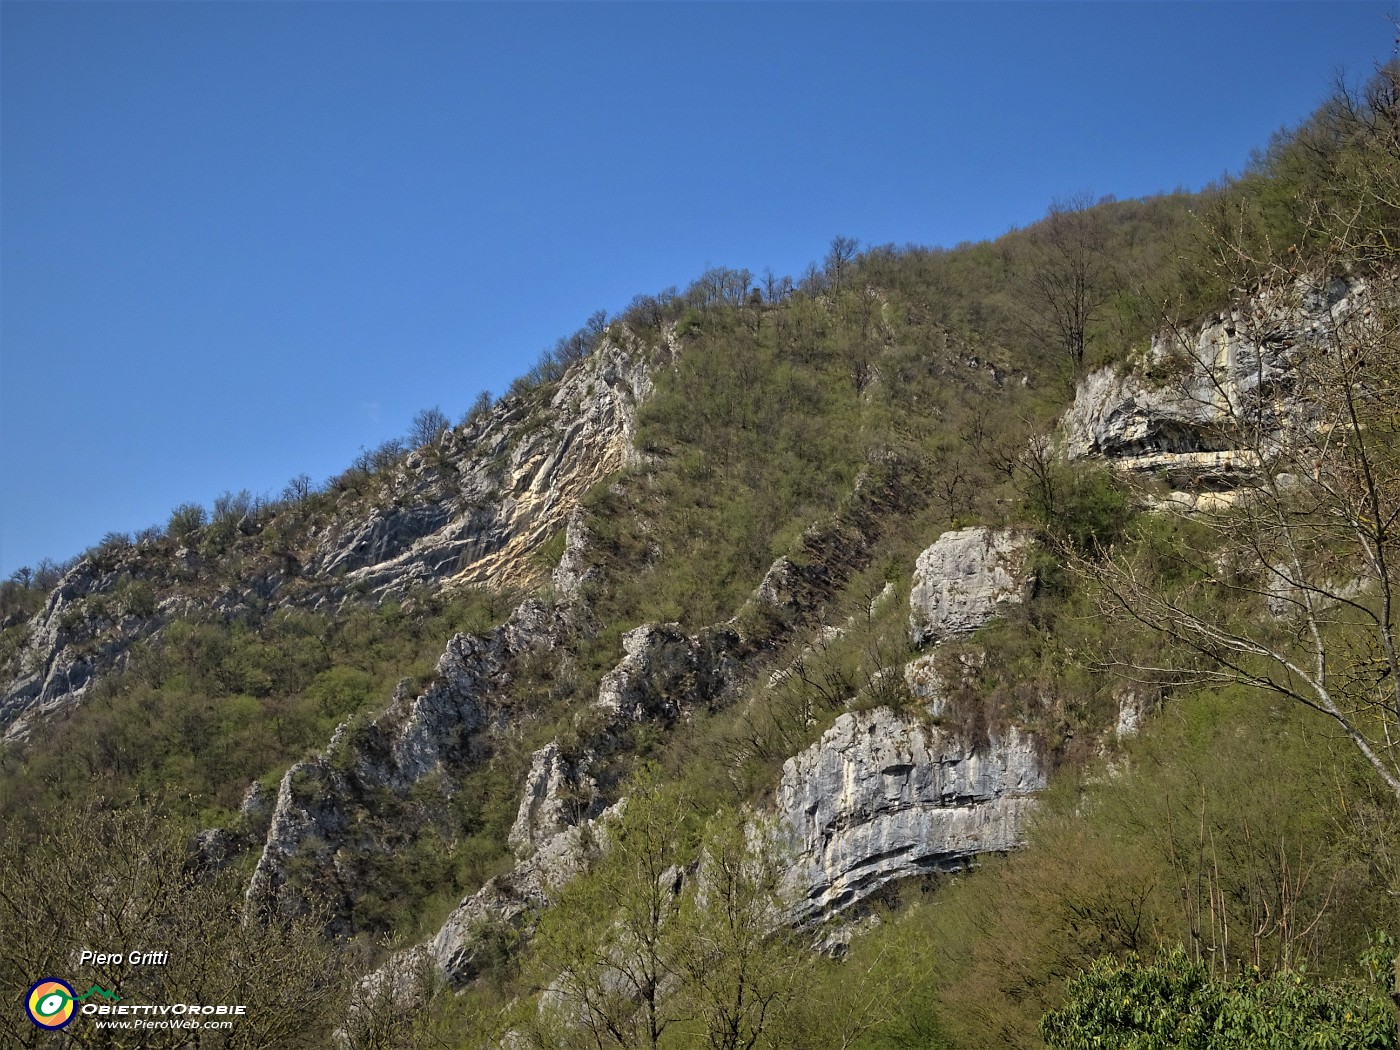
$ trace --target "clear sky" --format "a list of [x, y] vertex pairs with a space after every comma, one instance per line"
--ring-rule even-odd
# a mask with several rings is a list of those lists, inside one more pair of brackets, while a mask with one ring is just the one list
[[112, 531], [163, 523], [173, 505], [243, 488], [272, 495], [301, 471], [319, 480], [345, 468], [358, 451], [404, 432], [414, 411], [436, 404], [456, 419], [482, 388], [498, 392], [595, 309], [621, 310], [635, 294], [688, 283], [710, 264], [798, 274], [838, 233], [877, 243], [957, 244], [1035, 221], [1053, 198], [1084, 191], [1128, 197], [1201, 185], [1241, 167], [1278, 127], [1301, 120], [1325, 96], [1338, 69], [1360, 79], [1394, 52], [1393, 3], [925, 4], [24, 3], [0, 2], [0, 576], [45, 557], [68, 558]]

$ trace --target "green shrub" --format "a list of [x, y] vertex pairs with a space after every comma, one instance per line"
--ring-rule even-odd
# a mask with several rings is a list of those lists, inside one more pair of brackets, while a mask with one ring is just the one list
[[1288, 970], [1267, 976], [1255, 972], [1231, 977], [1214, 976], [1204, 963], [1191, 961], [1179, 946], [1148, 964], [1132, 954], [1122, 961], [1107, 956], [1070, 981], [1068, 1003], [1043, 1017], [1040, 1028], [1049, 1050], [1255, 1050], [1278, 1047], [1390, 1050], [1400, 1046], [1393, 1017], [1382, 995], [1362, 982], [1321, 981]]
[[197, 503], [184, 503], [175, 508], [167, 522], [166, 533], [169, 538], [176, 541], [182, 541], [187, 539], [207, 522], [206, 510]]

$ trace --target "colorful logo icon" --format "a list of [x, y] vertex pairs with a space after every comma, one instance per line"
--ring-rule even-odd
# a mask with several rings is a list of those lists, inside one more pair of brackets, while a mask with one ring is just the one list
[[41, 1028], [54, 1030], [62, 1028], [71, 1022], [75, 1013], [75, 992], [71, 985], [59, 979], [50, 977], [42, 979], [31, 986], [26, 997], [26, 1010], [31, 1021]]

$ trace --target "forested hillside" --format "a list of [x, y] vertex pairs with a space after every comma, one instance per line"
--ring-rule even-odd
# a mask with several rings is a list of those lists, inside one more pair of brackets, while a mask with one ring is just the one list
[[[0, 983], [11, 1003], [49, 974], [136, 1003], [246, 1003], [229, 1030], [98, 1029], [89, 1013], [53, 1033], [11, 1012], [0, 1038], [13, 1046], [886, 1048], [1400, 1046], [1400, 582], [1400, 67], [1391, 65], [1272, 142], [1241, 177], [1203, 191], [1138, 200], [1067, 198], [1032, 227], [946, 250], [832, 239], [827, 256], [797, 277], [717, 268], [565, 335], [499, 400], [480, 395], [456, 424], [436, 409], [323, 485], [301, 476], [275, 497], [233, 492], [135, 535], [113, 534], [73, 563], [22, 570], [0, 587]], [[167, 951], [160, 968], [79, 961], [79, 951]]]

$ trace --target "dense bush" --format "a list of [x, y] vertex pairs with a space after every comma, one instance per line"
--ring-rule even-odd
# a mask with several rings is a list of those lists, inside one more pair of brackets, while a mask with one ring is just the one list
[[1067, 1004], [1043, 1018], [1040, 1028], [1049, 1050], [1252, 1050], [1275, 1047], [1334, 1047], [1355, 1050], [1392, 1050], [1400, 1046], [1395, 1025], [1382, 991], [1359, 983], [1324, 982], [1284, 970], [1270, 975], [1254, 972], [1228, 977], [1215, 977], [1204, 963], [1191, 961], [1179, 947], [1149, 963], [1132, 955], [1121, 961], [1108, 956], [1070, 981]]

